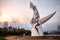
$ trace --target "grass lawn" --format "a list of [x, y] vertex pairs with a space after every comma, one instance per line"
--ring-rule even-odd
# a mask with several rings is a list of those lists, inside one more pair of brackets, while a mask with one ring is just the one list
[[3, 37], [0, 37], [0, 40], [7, 40]]

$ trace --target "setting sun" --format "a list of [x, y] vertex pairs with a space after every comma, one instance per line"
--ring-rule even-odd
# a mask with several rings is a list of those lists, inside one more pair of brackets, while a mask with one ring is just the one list
[[0, 12], [1, 12], [0, 15], [0, 22], [5, 22], [6, 21], [10, 23], [14, 21], [21, 23], [22, 23], [22, 24], [27, 22], [28, 17], [27, 17], [29, 14], [25, 7], [26, 6], [21, 5], [19, 1], [19, 3], [17, 2], [18, 3], [12, 2], [7, 3], [9, 2], [4, 2], [2, 3], [0, 9], [1, 7]]
[[6, 13], [2, 13], [1, 17], [0, 18], [1, 23], [2, 22], [6, 21], [11, 22], [12, 17], [8, 14]]
[[[11, 15], [15, 13], [12, 13], [12, 14], [7, 11], [8, 10], [3, 10], [3, 12], [1, 12], [0, 21], [1, 22], [5, 22], [6, 21], [10, 23], [13, 21], [16, 21], [20, 23], [25, 23], [26, 21], [26, 19], [22, 14], [20, 15], [16, 13], [16, 15]], [[18, 15], [18, 16], [17, 17], [17, 15]]]

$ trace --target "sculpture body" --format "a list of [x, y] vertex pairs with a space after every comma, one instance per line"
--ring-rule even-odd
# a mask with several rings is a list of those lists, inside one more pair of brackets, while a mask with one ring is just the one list
[[53, 13], [41, 19], [40, 18], [39, 12], [37, 10], [36, 6], [32, 3], [30, 3], [30, 8], [33, 9], [34, 12], [33, 15], [31, 22], [31, 24], [32, 28], [31, 33], [32, 31], [31, 36], [43, 36], [42, 24], [49, 20], [56, 12]]

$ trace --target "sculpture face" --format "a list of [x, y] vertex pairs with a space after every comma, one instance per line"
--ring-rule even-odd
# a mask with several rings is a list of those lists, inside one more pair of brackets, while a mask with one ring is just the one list
[[35, 5], [32, 4], [34, 3], [30, 3], [30, 8], [32, 8], [34, 12], [31, 22], [32, 28], [32, 36], [43, 36], [42, 24], [49, 20], [56, 12], [53, 13], [41, 19], [40, 20], [40, 16]]

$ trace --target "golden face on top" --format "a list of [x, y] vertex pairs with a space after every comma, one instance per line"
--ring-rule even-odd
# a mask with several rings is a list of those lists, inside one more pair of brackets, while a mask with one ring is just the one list
[[35, 5], [34, 4], [30, 2], [30, 8], [33, 8]]

